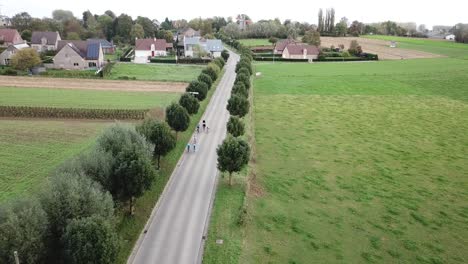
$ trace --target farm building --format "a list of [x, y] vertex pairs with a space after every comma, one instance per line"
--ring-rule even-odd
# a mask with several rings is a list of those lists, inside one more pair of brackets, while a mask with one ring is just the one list
[[0, 54], [0, 65], [9, 65], [11, 57], [19, 50], [26, 48], [29, 48], [29, 45], [25, 43], [20, 43], [22, 44], [11, 45], [5, 50]]
[[50, 50], [57, 50], [58, 44], [58, 43], [61, 39], [60, 34], [57, 32], [45, 32], [35, 31], [32, 33], [31, 42], [31, 47], [35, 49], [38, 52], [42, 52]]
[[21, 37], [17, 30], [15, 29], [0, 28], [0, 47], [8, 47], [8, 46], [22, 43], [26, 43], [25, 42]]
[[79, 69], [98, 68], [104, 66], [104, 55], [100, 43], [93, 43], [85, 41], [75, 41], [63, 40], [58, 42], [58, 48], [59, 52], [57, 54], [53, 59], [54, 63], [54, 68], [63, 69]]
[[277, 42], [274, 48], [274, 54], [282, 54], [285, 48], [290, 44], [296, 44], [300, 42], [290, 39], [285, 39], [287, 40], [282, 40]]
[[113, 42], [109, 42], [108, 40], [104, 39], [88, 39], [87, 41], [90, 43], [100, 43], [104, 54], [114, 54], [115, 50], [115, 44], [114, 46]]
[[137, 63], [148, 63], [149, 58], [153, 57], [162, 56], [167, 56], [167, 49], [168, 45], [165, 39], [147, 38], [149, 39], [136, 39], [135, 51], [135, 55], [134, 62]]
[[319, 51], [318, 47], [306, 44], [290, 44], [285, 47], [285, 48], [282, 54], [282, 58], [287, 59], [307, 59], [311, 62], [313, 59], [317, 59], [320, 51]]

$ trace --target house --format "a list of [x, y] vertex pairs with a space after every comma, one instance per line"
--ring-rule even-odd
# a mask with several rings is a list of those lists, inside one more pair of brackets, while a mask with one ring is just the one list
[[277, 42], [274, 48], [274, 54], [282, 54], [287, 45], [291, 44], [295, 44], [300, 43], [296, 41], [291, 39], [285, 39], [287, 40], [282, 40]]
[[104, 54], [114, 54], [115, 50], [115, 44], [114, 46], [113, 42], [109, 42], [108, 40], [104, 39], [88, 39], [87, 42], [90, 43], [100, 43]]
[[187, 28], [187, 29], [179, 31], [178, 34], [178, 35], [182, 35], [184, 37], [200, 37], [201, 35], [200, 31], [199, 30], [197, 31], [192, 28]]
[[282, 54], [282, 58], [287, 59], [307, 59], [311, 62], [313, 59], [317, 59], [320, 51], [319, 51], [318, 47], [311, 45], [299, 43], [295, 44], [290, 44], [285, 47]]
[[103, 51], [100, 43], [93, 43], [85, 41], [63, 40], [58, 42], [58, 52], [53, 59], [54, 68], [63, 69], [75, 69], [80, 70], [92, 68], [100, 68], [105, 64]]
[[224, 47], [221, 40], [217, 39], [210, 39], [206, 40], [206, 45], [203, 45], [206, 51], [211, 54], [211, 57], [216, 58], [221, 57], [221, 54], [224, 49]]
[[3, 51], [0, 55], [0, 65], [9, 65], [11, 57], [19, 50], [26, 48], [29, 48], [29, 45], [25, 43], [20, 43], [22, 44], [17, 44], [8, 46], [8, 48]]
[[149, 39], [136, 39], [135, 50], [135, 54], [134, 63], [147, 63], [151, 57], [162, 56], [167, 56], [167, 43], [165, 39], [147, 38]]
[[196, 51], [197, 47], [200, 47], [201, 45], [201, 37], [185, 37], [185, 35], [183, 40], [184, 48], [184, 56], [187, 57], [194, 57], [194, 51]]
[[454, 41], [456, 37], [454, 34], [451, 34], [444, 37], [446, 38], [444, 39]]
[[7, 46], [23, 43], [25, 43], [26, 42], [22, 39], [20, 35], [16, 29], [12, 29], [0, 28], [0, 47], [9, 47]]
[[37, 52], [52, 51], [50, 50], [54, 51], [57, 50], [58, 44], [58, 43], [61, 39], [61, 38], [58, 32], [47, 32], [35, 31], [32, 33], [31, 42], [31, 47], [35, 49]]

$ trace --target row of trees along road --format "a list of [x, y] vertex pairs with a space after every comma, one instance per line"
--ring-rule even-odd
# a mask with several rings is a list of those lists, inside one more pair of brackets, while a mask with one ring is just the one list
[[241, 45], [238, 49], [241, 54], [241, 58], [236, 67], [236, 77], [230, 98], [228, 101], [227, 109], [231, 115], [227, 124], [227, 128], [229, 135], [217, 149], [218, 159], [218, 168], [220, 171], [229, 173], [229, 184], [232, 185], [232, 174], [240, 171], [247, 165], [250, 158], [250, 148], [247, 142], [242, 137], [245, 132], [245, 125], [242, 119], [244, 117], [248, 114], [250, 105], [249, 102], [249, 90], [251, 86], [250, 78], [253, 73], [252, 65], [251, 64], [252, 58], [251, 51]]
[[[134, 211], [135, 198], [142, 196], [154, 184], [161, 158], [171, 151], [176, 145], [176, 133], [187, 130], [190, 123], [189, 114], [196, 114], [200, 106], [198, 102], [206, 98], [206, 93], [195, 96], [189, 93], [182, 95], [178, 103], [171, 104], [166, 110], [166, 122], [153, 119], [146, 119], [140, 124], [136, 126], [117, 123], [107, 128], [98, 138], [92, 149], [67, 161], [59, 167], [47, 183], [43, 190], [29, 198], [21, 198], [0, 205], [0, 263], [15, 263], [15, 250], [21, 263], [70, 263], [74, 264], [89, 263], [115, 263], [120, 242], [115, 229], [116, 223], [114, 208], [124, 208], [128, 205], [130, 216]], [[198, 90], [209, 89], [219, 76], [225, 60], [218, 58], [208, 65], [189, 90]], [[154, 159], [157, 163], [156, 169], [153, 163]]]

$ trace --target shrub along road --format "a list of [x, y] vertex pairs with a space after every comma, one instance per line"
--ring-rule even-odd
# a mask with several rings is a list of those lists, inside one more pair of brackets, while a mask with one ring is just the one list
[[206, 226], [209, 220], [209, 213], [215, 189], [216, 179], [218, 174], [216, 149], [225, 137], [226, 133], [226, 126], [229, 116], [226, 106], [235, 78], [235, 67], [238, 57], [235, 53], [231, 53], [230, 58], [225, 67], [226, 71], [202, 119], [206, 121], [209, 128], [209, 133], [203, 132], [201, 127], [197, 139], [197, 151], [185, 152], [173, 173], [169, 182], [151, 216], [127, 263], [195, 263], [199, 261], [202, 255], [203, 245], [203, 238], [206, 234]]

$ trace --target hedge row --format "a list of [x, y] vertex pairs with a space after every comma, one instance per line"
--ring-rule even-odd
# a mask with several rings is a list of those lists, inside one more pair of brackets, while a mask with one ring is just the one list
[[148, 111], [148, 109], [140, 110], [107, 109], [93, 109], [71, 108], [36, 107], [20, 106], [0, 106], [0, 117], [15, 117], [38, 118], [55, 118], [88, 119], [119, 119], [136, 120], [143, 119]]
[[279, 61], [286, 62], [308, 62], [308, 59], [286, 59], [282, 58], [264, 57], [254, 57], [254, 60], [257, 61], [276, 61], [281, 62]]

